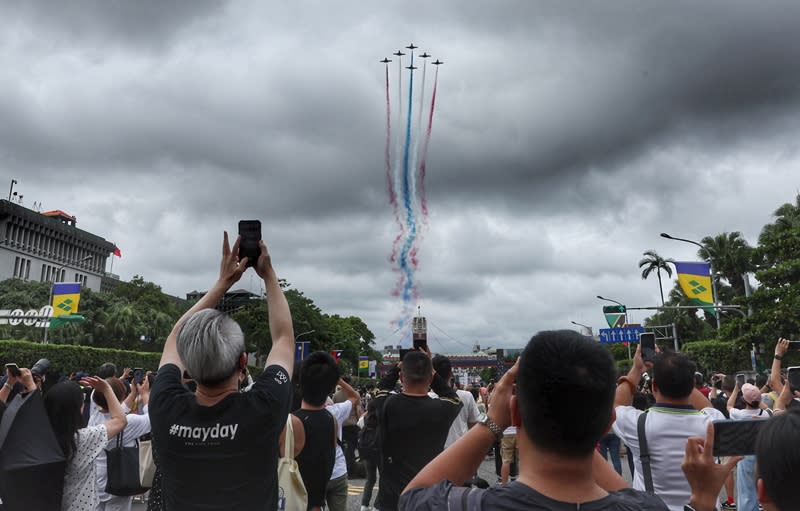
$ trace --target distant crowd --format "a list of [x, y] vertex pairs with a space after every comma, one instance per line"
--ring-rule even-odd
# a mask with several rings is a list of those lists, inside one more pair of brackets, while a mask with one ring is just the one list
[[[231, 246], [225, 233], [219, 277], [213, 287], [175, 325], [165, 345], [158, 371], [117, 368], [112, 361], [88, 373], [78, 372], [50, 386], [46, 359], [27, 369], [7, 360], [0, 395], [0, 510], [131, 510], [134, 497], [144, 499], [149, 510], [347, 510], [348, 478], [364, 475], [361, 511], [566, 509], [709, 511], [723, 507], [751, 511], [796, 509], [800, 498], [800, 391], [785, 374], [781, 363], [790, 343], [783, 338], [777, 343], [770, 376], [750, 379], [721, 374], [703, 376], [685, 354], [665, 351], [646, 361], [638, 347], [629, 373], [620, 376], [608, 351], [574, 331], [544, 331], [533, 336], [512, 368], [490, 385], [461, 389], [454, 382], [450, 360], [421, 346], [407, 353], [373, 388], [354, 388], [328, 352], [316, 352], [296, 364], [292, 317], [264, 242], [256, 262], [239, 257], [239, 239]], [[254, 378], [247, 372], [244, 336], [235, 321], [214, 306], [251, 265], [265, 284], [272, 347], [262, 373]], [[488, 457], [496, 461], [496, 481], [479, 477], [477, 470]], [[633, 485], [625, 480], [620, 454], [624, 447]]]

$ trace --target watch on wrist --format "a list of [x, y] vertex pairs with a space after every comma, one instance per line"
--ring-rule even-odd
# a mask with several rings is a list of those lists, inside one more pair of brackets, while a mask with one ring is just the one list
[[488, 428], [495, 436], [499, 442], [503, 437], [503, 430], [488, 417], [489, 416], [483, 413], [479, 415], [477, 423], [482, 425]]

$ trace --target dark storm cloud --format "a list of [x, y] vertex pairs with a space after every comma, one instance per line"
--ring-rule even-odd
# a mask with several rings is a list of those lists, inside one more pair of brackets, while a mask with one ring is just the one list
[[[607, 294], [631, 303], [652, 305], [658, 296], [654, 281], [641, 281], [636, 264], [643, 250], [651, 247], [668, 257], [693, 258], [694, 248], [657, 238], [661, 230], [696, 239], [722, 230], [742, 230], [751, 241], [784, 197], [798, 154], [800, 67], [800, 5], [793, 2], [581, 2], [427, 3], [297, 2], [88, 2], [9, 4], [0, 9], [10, 28], [0, 35], [0, 65], [11, 72], [0, 78], [0, 164], [27, 188], [26, 197], [79, 214], [79, 225], [120, 244], [125, 257], [114, 268], [125, 278], [141, 273], [174, 294], [208, 287], [214, 280], [222, 228], [234, 232], [239, 218], [260, 218], [280, 273], [330, 313], [361, 315], [381, 338], [391, 339], [401, 301], [390, 294], [399, 278], [387, 262], [397, 229], [387, 202], [383, 149], [383, 68], [377, 60], [412, 41], [446, 62], [441, 71], [426, 186], [431, 213], [420, 244], [417, 280], [421, 306], [441, 330], [431, 330], [448, 347], [481, 338], [526, 340], [536, 329], [568, 326], [569, 319], [595, 325], [602, 320], [595, 294]], [[259, 286], [247, 275], [242, 287]]]
[[40, 37], [46, 35], [58, 43], [110, 46], [161, 47], [180, 35], [181, 30], [221, 9], [225, 3], [211, 0], [195, 0], [188, 2], [177, 0], [145, 0], [130, 2], [123, 0], [77, 0], [69, 2], [16, 2], [6, 3], [0, 12], [7, 28], [28, 27], [35, 28]]

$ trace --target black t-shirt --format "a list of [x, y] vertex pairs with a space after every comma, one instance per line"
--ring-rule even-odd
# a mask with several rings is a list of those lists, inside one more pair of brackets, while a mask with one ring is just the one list
[[439, 395], [439, 399], [433, 399], [427, 396], [411, 396], [404, 394], [387, 395], [385, 392], [395, 384], [388, 378], [381, 382], [381, 390], [376, 398], [376, 406], [378, 414], [378, 434], [380, 474], [381, 478], [378, 495], [377, 507], [383, 511], [390, 511], [396, 509], [400, 493], [416, 474], [435, 457], [442, 452], [452, 421], [458, 414], [462, 405], [455, 391], [437, 374], [432, 384], [432, 390]]
[[277, 469], [279, 436], [286, 423], [291, 397], [290, 377], [282, 367], [276, 365], [268, 366], [249, 392], [231, 394], [211, 407], [197, 405], [195, 396], [181, 384], [181, 374], [177, 366], [168, 364], [160, 368], [151, 393], [149, 408], [154, 446], [158, 453], [159, 469], [163, 475], [163, 492], [167, 510], [276, 510], [278, 502]]
[[[476, 489], [472, 491], [482, 492], [481, 509], [497, 511], [515, 511], [523, 509], [537, 511], [668, 511], [667, 507], [659, 498], [637, 490], [627, 489], [609, 493], [607, 497], [593, 501], [578, 504], [556, 501], [519, 482], [513, 482], [507, 485], [495, 487], [485, 490]], [[448, 505], [448, 495], [453, 485], [447, 480], [427, 488], [419, 488], [409, 491], [401, 497], [399, 510], [418, 511], [450, 509]]]
[[324, 506], [325, 502], [327, 484], [331, 478], [335, 463], [336, 449], [336, 427], [334, 418], [330, 412], [324, 409], [320, 410], [310, 410], [300, 409], [292, 413], [302, 420], [305, 436], [305, 442], [302, 450], [296, 458], [300, 472], [308, 494], [308, 508]]

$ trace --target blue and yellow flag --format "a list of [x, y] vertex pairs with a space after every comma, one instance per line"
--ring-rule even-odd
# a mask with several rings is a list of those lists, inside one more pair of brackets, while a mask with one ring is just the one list
[[80, 299], [80, 283], [53, 283], [52, 295], [53, 317], [57, 317], [74, 314], [78, 313], [78, 307]]
[[716, 315], [716, 309], [713, 308], [714, 302], [713, 289], [710, 272], [710, 264], [706, 262], [674, 262], [678, 276], [678, 281], [684, 293], [690, 300], [703, 308], [710, 313]]

